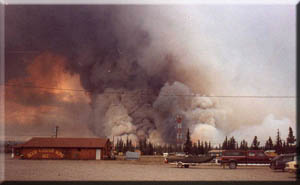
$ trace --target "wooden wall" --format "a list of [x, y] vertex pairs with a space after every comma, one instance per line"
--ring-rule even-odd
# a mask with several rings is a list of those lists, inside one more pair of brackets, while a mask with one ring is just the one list
[[[72, 148], [68, 149], [69, 148], [22, 148], [14, 150], [16, 158], [21, 158], [22, 155], [24, 159], [64, 159], [83, 160], [95, 160], [96, 156], [96, 149], [94, 149]], [[16, 155], [18, 153], [20, 154]]]

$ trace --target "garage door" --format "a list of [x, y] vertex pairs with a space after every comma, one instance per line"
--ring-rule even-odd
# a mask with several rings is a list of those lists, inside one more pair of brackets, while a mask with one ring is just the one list
[[96, 149], [96, 160], [101, 160], [101, 149]]

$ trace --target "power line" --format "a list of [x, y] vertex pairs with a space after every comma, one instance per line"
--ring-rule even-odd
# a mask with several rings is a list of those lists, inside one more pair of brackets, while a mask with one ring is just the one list
[[[206, 97], [225, 98], [296, 98], [296, 96], [260, 96], [240, 95], [236, 96], [230, 95], [210, 95], [190, 94], [166, 94], [160, 93], [159, 96], [174, 96], [193, 97]], [[42, 89], [53, 90], [67, 91], [82, 92], [91, 93], [96, 91], [85, 89], [70, 89], [64, 88], [50, 87], [36, 86], [30, 85], [26, 85], [14, 84], [6, 83], [5, 86], [8, 87], [28, 88]], [[102, 94], [129, 94], [128, 92], [120, 91], [107, 91], [105, 92], [100, 93]], [[149, 91], [145, 90], [141, 90], [139, 91], [143, 94], [141, 95], [148, 95], [146, 96], [153, 95], [154, 94], [146, 93]]]

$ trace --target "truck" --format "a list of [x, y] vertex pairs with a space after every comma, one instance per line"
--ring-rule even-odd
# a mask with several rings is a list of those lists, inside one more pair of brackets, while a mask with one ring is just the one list
[[272, 159], [273, 158], [265, 154], [263, 150], [225, 150], [224, 152], [223, 150], [222, 156], [220, 159], [220, 164], [224, 169], [227, 165], [230, 169], [236, 169], [238, 165], [269, 165]]

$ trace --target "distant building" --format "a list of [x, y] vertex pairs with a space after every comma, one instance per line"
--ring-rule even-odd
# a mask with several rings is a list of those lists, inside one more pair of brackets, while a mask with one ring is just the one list
[[109, 139], [99, 138], [33, 138], [23, 144], [20, 144], [13, 147], [14, 158], [25, 159], [60, 159], [83, 160], [99, 160], [111, 157], [111, 143]]

